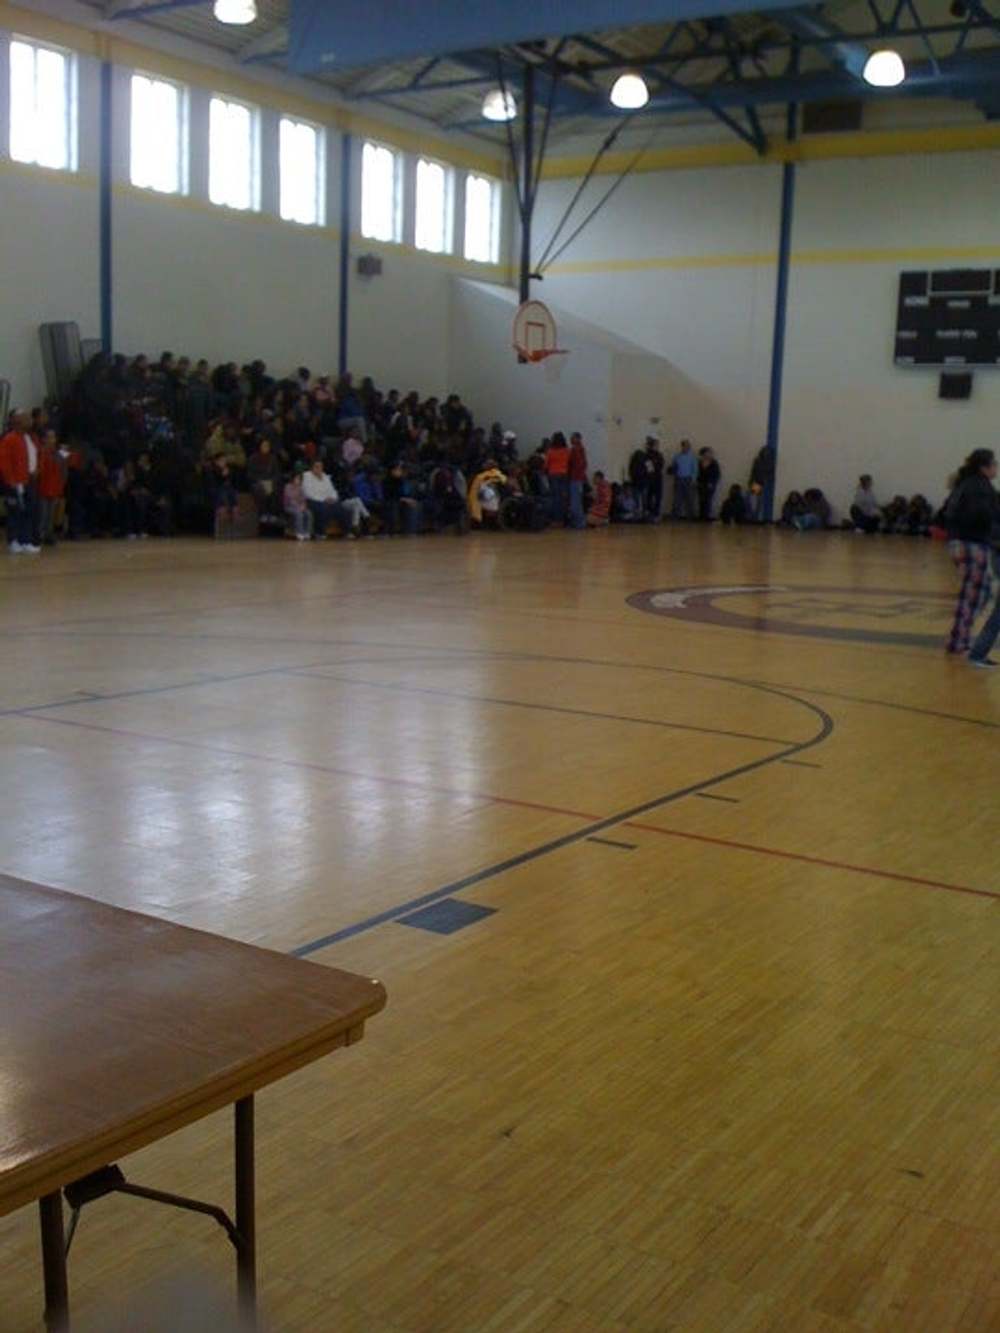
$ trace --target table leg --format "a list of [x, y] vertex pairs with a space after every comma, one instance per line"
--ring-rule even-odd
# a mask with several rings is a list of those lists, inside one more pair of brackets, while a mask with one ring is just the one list
[[45, 1324], [49, 1333], [67, 1333], [70, 1327], [69, 1318], [68, 1285], [64, 1233], [63, 1205], [61, 1191], [41, 1197], [39, 1201], [45, 1297]]
[[250, 1328], [255, 1327], [256, 1305], [255, 1179], [254, 1154], [254, 1101], [252, 1095], [235, 1103], [235, 1161], [236, 1227], [240, 1237], [237, 1258], [238, 1303], [241, 1316]]

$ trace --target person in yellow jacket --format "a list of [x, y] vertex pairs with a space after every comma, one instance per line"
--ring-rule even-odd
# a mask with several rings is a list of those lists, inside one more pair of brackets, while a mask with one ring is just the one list
[[487, 460], [481, 471], [474, 476], [468, 491], [468, 508], [470, 517], [476, 524], [482, 524], [485, 517], [495, 519], [499, 509], [501, 496], [499, 488], [506, 484], [507, 477], [496, 467], [494, 460]]

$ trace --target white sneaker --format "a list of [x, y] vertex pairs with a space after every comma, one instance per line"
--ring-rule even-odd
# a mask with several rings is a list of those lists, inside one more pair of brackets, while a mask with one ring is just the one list
[[40, 545], [28, 544], [22, 544], [21, 549], [22, 553], [39, 554], [41, 550]]
[[307, 534], [302, 533], [296, 533], [295, 535], [297, 541], [302, 542], [308, 540]]
[[18, 541], [13, 541], [9, 543], [8, 548], [10, 554], [20, 554], [26, 549]]

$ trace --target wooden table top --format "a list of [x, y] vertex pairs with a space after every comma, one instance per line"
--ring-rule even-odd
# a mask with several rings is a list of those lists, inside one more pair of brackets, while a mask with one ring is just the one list
[[363, 1034], [364, 1021], [384, 1008], [386, 993], [379, 982], [16, 879], [0, 876], [0, 1216], [253, 1092]]

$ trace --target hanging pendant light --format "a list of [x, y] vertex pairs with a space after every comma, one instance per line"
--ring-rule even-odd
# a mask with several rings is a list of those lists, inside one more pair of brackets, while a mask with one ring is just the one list
[[257, 19], [257, 9], [255, 0], [214, 0], [213, 12], [216, 20], [224, 24], [238, 26], [250, 24]]
[[485, 95], [482, 106], [482, 116], [488, 121], [501, 123], [515, 120], [517, 113], [517, 108], [515, 98], [511, 92], [498, 87], [491, 90]]
[[903, 82], [906, 75], [904, 63], [898, 53], [891, 49], [880, 49], [872, 53], [868, 58], [863, 69], [863, 78], [870, 86], [886, 88], [897, 86]]
[[649, 92], [645, 80], [638, 74], [634, 72], [626, 72], [619, 76], [611, 89], [610, 98], [611, 103], [618, 109], [631, 111], [640, 109], [646, 105], [649, 100]]

